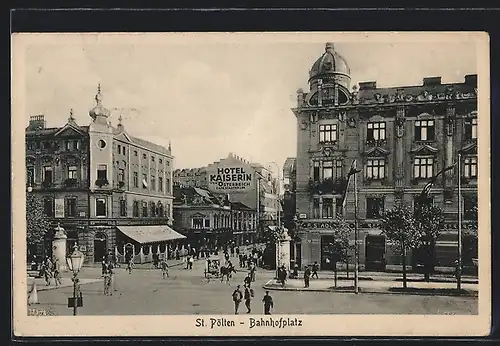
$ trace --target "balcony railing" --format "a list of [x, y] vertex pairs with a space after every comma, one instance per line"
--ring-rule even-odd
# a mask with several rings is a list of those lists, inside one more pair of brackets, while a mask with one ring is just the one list
[[65, 180], [64, 185], [67, 187], [76, 187], [78, 183], [77, 179], [73, 178], [69, 178]]
[[367, 145], [370, 146], [377, 146], [375, 147], [384, 146], [387, 144], [387, 139], [367, 139], [366, 142]]
[[98, 179], [95, 181], [95, 185], [99, 187], [100, 188], [104, 186], [105, 186], [109, 185], [109, 181], [106, 179], [104, 179], [100, 178], [102, 179]]
[[346, 186], [346, 179], [342, 177], [337, 179], [325, 179], [322, 181], [315, 181], [311, 179], [309, 181], [309, 192], [313, 194], [338, 194], [343, 193]]

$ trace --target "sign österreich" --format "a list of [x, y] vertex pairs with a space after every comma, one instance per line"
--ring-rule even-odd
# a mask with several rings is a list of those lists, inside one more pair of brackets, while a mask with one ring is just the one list
[[209, 187], [212, 191], [224, 193], [225, 192], [242, 192], [248, 190], [252, 188], [253, 178], [254, 172], [250, 171], [245, 167], [240, 166], [238, 167], [218, 167], [215, 171], [209, 172], [208, 171]]

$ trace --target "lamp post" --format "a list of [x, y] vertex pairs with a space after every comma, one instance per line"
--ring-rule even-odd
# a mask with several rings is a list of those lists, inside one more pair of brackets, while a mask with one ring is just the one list
[[[78, 247], [75, 243], [72, 253], [66, 258], [68, 267], [73, 273], [73, 279], [72, 277], [73, 285], [73, 297], [72, 302], [73, 312], [73, 316], [77, 316], [77, 309], [78, 305], [77, 300], [78, 300], [77, 291], [78, 282], [79, 280], [77, 276], [83, 264], [84, 260], [84, 254], [78, 250]], [[81, 298], [81, 292], [80, 295]]]

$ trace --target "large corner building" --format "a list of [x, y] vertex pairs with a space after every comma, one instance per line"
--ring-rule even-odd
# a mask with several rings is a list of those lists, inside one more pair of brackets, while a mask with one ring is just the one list
[[[297, 120], [297, 156], [294, 162], [297, 230], [300, 241], [296, 246], [296, 259], [303, 265], [317, 262], [326, 267], [329, 245], [334, 242], [332, 224], [337, 214], [343, 214], [347, 220], [354, 220], [354, 195], [351, 183], [344, 208], [341, 203], [342, 191], [351, 163], [356, 159], [358, 168], [363, 170], [357, 176], [359, 196], [358, 205], [360, 266], [368, 270], [385, 270], [388, 265], [401, 263], [401, 258], [381, 233], [379, 222], [384, 210], [392, 208], [398, 200], [412, 205], [424, 186], [436, 172], [457, 162], [458, 152], [462, 152], [462, 201], [463, 228], [468, 231], [477, 201], [478, 160], [477, 155], [477, 75], [467, 75], [461, 83], [443, 84], [440, 77], [423, 78], [422, 85], [378, 88], [375, 81], [359, 83], [359, 88], [351, 85], [351, 70], [347, 60], [336, 51], [332, 43], [327, 43], [323, 54], [313, 63], [309, 73], [309, 90], [297, 90], [297, 106], [293, 110]], [[452, 267], [457, 258], [458, 198], [458, 168], [440, 177], [431, 192], [433, 203], [445, 211], [446, 225], [433, 249], [435, 266]], [[463, 233], [463, 265], [472, 265], [472, 258], [477, 258], [477, 234], [473, 231]], [[426, 254], [415, 250], [411, 255], [411, 265], [422, 263]]]

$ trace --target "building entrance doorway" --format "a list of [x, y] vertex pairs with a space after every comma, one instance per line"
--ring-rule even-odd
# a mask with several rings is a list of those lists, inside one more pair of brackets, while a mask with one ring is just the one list
[[94, 261], [97, 262], [101, 262], [106, 255], [106, 235], [101, 232], [97, 232], [94, 238]]
[[325, 235], [327, 236], [321, 236], [321, 270], [333, 270], [335, 265], [336, 257], [335, 240], [333, 236]]
[[385, 271], [386, 267], [385, 237], [377, 235], [367, 235], [365, 242], [365, 270], [370, 271]]

